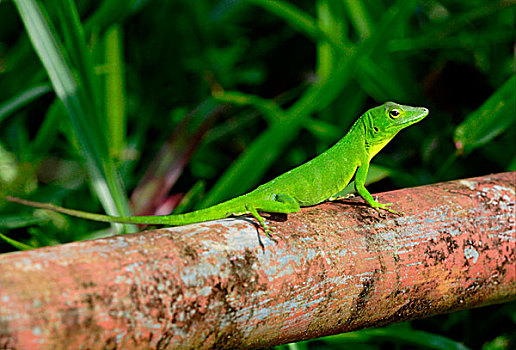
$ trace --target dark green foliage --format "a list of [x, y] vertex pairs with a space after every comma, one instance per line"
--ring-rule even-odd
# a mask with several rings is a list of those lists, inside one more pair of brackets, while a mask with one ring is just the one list
[[[236, 196], [317, 155], [342, 136], [360, 113], [387, 100], [428, 107], [431, 113], [422, 123], [403, 132], [375, 158], [371, 179], [389, 178], [368, 188], [374, 192], [516, 169], [514, 51], [516, 2], [512, 0], [397, 0], [324, 0], [312, 1], [226, 0], [126, 1], [16, 0], [0, 2], [0, 218], [0, 251], [36, 247], [89, 238], [135, 229], [88, 222], [2, 202], [5, 195], [13, 195], [95, 212], [151, 214], [159, 210], [186, 211]], [[512, 327], [486, 331], [476, 311], [446, 316], [440, 326], [415, 322], [414, 327], [444, 334], [473, 348], [507, 349], [514, 345], [514, 310], [505, 312], [510, 306], [490, 307], [493, 322], [512, 322]], [[325, 343], [315, 342], [307, 348], [334, 349], [354, 339], [354, 348], [382, 348], [385, 340], [402, 348], [433, 334], [419, 333], [411, 339], [408, 327], [364, 332], [356, 338], [344, 336]], [[437, 337], [435, 348], [459, 345]]]

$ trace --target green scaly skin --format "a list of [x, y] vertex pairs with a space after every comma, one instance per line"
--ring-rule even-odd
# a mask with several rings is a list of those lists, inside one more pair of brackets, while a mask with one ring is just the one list
[[428, 109], [420, 107], [412, 107], [389, 102], [380, 106], [370, 109], [357, 120], [346, 135], [332, 147], [312, 160], [279, 176], [248, 193], [205, 209], [177, 215], [117, 217], [74, 210], [56, 206], [46, 203], [38, 203], [7, 196], [8, 200], [35, 207], [52, 210], [69, 215], [101, 222], [139, 224], [151, 224], [176, 226], [207, 221], [240, 215], [252, 215], [259, 223], [269, 236], [272, 232], [258, 212], [281, 213], [296, 213], [302, 207], [315, 205], [325, 201], [338, 199], [338, 193], [343, 190], [354, 177], [357, 193], [373, 208], [386, 210], [392, 213], [400, 214], [388, 207], [391, 203], [383, 204], [376, 201], [364, 186], [371, 159], [401, 130], [420, 121], [428, 115]]

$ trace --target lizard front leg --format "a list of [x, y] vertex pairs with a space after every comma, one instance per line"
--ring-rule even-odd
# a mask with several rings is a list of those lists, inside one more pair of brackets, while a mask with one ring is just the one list
[[370, 206], [378, 211], [381, 209], [388, 211], [395, 214], [401, 215], [401, 213], [387, 207], [392, 205], [392, 203], [381, 203], [377, 202], [365, 187], [365, 183], [367, 176], [369, 166], [369, 162], [365, 161], [358, 169], [355, 176], [355, 189], [359, 194]]

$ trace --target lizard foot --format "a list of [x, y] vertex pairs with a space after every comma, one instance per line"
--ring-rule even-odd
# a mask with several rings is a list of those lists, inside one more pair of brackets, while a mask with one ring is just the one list
[[394, 204], [392, 203], [378, 203], [375, 197], [375, 201], [374, 205], [371, 206], [381, 214], [383, 213], [379, 210], [384, 210], [394, 214], [400, 215], [400, 216], [404, 214], [401, 212], [396, 211], [388, 207]]
[[273, 233], [272, 229], [271, 229], [266, 225], [263, 224], [261, 225], [264, 232], [271, 240], [275, 241], [277, 240], [273, 237]]
[[397, 215], [402, 216], [403, 214], [402, 212], [396, 211], [387, 207], [390, 205], [392, 205], [392, 203], [387, 203], [385, 204], [380, 204], [380, 206], [373, 208], [376, 210], [381, 214], [382, 214], [381, 210], [384, 210]]

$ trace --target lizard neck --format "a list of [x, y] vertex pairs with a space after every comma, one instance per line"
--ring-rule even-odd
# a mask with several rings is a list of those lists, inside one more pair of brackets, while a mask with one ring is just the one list
[[373, 117], [369, 111], [368, 111], [356, 122], [361, 124], [364, 137], [364, 146], [370, 160], [382, 149], [392, 140], [397, 133], [391, 133], [387, 134], [383, 133], [375, 126], [373, 121]]

